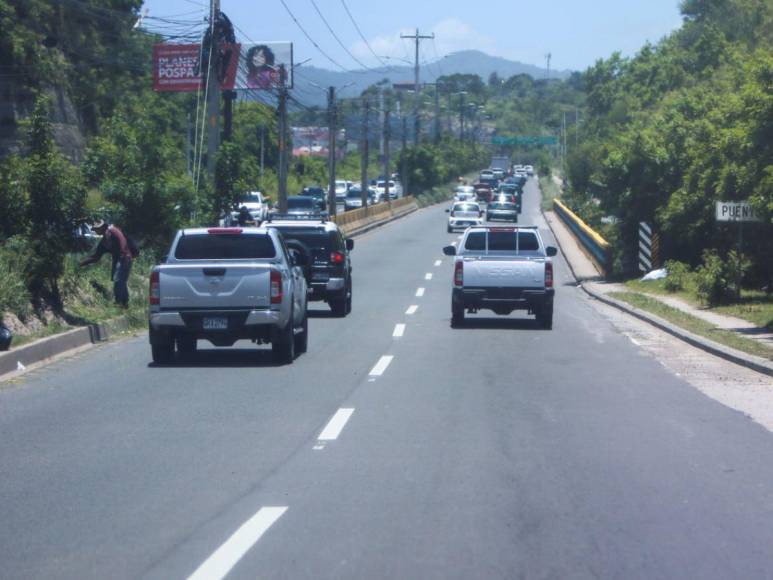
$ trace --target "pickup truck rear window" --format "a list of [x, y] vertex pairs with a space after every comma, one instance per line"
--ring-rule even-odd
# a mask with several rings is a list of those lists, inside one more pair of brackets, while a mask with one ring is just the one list
[[276, 257], [276, 251], [272, 239], [267, 235], [220, 235], [199, 234], [182, 236], [179, 241], [175, 250], [175, 258], [181, 260], [211, 260], [268, 259]]
[[[516, 231], [511, 231], [499, 232], [493, 231], [488, 233], [488, 251], [497, 251], [516, 252], [535, 251], [539, 250], [539, 244], [535, 233], [526, 231], [518, 231], [516, 236]], [[469, 234], [465, 243], [465, 249], [470, 251], [479, 252], [486, 252], [486, 240], [487, 232], [480, 232], [473, 232]]]

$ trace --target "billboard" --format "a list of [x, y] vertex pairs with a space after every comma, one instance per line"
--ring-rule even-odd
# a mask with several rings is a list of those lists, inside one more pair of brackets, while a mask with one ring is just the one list
[[[292, 88], [293, 79], [292, 58], [292, 42], [267, 42], [247, 45], [237, 44], [222, 44], [219, 57], [220, 65], [218, 75], [222, 89], [255, 90], [268, 90], [280, 87], [283, 66], [285, 73], [285, 83], [288, 88]], [[203, 75], [200, 69], [206, 67], [206, 63], [201, 63], [201, 44], [156, 44], [153, 48], [153, 87], [155, 91], [180, 92], [192, 92], [203, 88]]]
[[253, 89], [276, 89], [282, 85], [281, 72], [284, 68], [285, 84], [287, 88], [293, 88], [293, 48], [291, 42], [279, 41], [250, 44], [242, 44], [239, 58], [239, 62], [234, 89], [242, 90]]

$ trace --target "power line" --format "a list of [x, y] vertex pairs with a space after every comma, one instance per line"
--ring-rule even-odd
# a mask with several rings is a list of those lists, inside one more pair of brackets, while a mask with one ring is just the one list
[[279, 0], [291, 18], [299, 29], [314, 47], [328, 60], [337, 67], [346, 72], [351, 72], [344, 67], [325, 52], [310, 36], [303, 27], [290, 9], [285, 0]]
[[375, 52], [366, 38], [355, 20], [345, 1], [346, 0], [340, 0], [351, 21], [358, 33], [361, 38], [369, 50], [378, 61], [384, 66], [389, 66]]
[[316, 4], [315, 0], [310, 0], [315, 10], [331, 34], [348, 55], [363, 68], [370, 70], [373, 70], [363, 63], [357, 58], [353, 55], [340, 39], [335, 32], [326, 19]]

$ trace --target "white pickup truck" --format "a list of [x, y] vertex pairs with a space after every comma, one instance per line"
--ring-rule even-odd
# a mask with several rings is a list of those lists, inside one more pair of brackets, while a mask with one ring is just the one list
[[249, 339], [256, 343], [271, 343], [276, 362], [291, 363], [297, 353], [306, 352], [308, 341], [307, 286], [303, 270], [303, 255], [293, 250], [288, 250], [279, 231], [269, 228], [188, 228], [178, 231], [164, 263], [154, 267], [151, 273], [149, 297], [149, 338], [154, 362], [162, 364], [173, 361], [176, 344], [178, 355], [189, 356], [195, 355], [198, 339], [206, 339], [216, 346], [232, 346], [238, 339]]
[[537, 322], [545, 329], [552, 329], [554, 292], [552, 258], [557, 252], [555, 247], [544, 245], [536, 226], [503, 227], [483, 226], [470, 228], [465, 233], [457, 249], [454, 245], [443, 248], [444, 254], [455, 257], [452, 296], [452, 325], [457, 326], [464, 322], [465, 312], [475, 313], [483, 309], [488, 309], [499, 315], [507, 315], [516, 310], [526, 310], [536, 316]]

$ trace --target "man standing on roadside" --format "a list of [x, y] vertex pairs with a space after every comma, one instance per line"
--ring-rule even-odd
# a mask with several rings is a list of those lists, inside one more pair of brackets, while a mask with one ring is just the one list
[[93, 232], [103, 236], [93, 255], [81, 261], [79, 266], [83, 267], [98, 262], [104, 253], [110, 253], [112, 257], [112, 264], [111, 275], [115, 302], [124, 308], [128, 308], [129, 294], [127, 285], [132, 263], [132, 253], [126, 237], [120, 229], [114, 225], [108, 225], [106, 221], [99, 220], [91, 226]]

